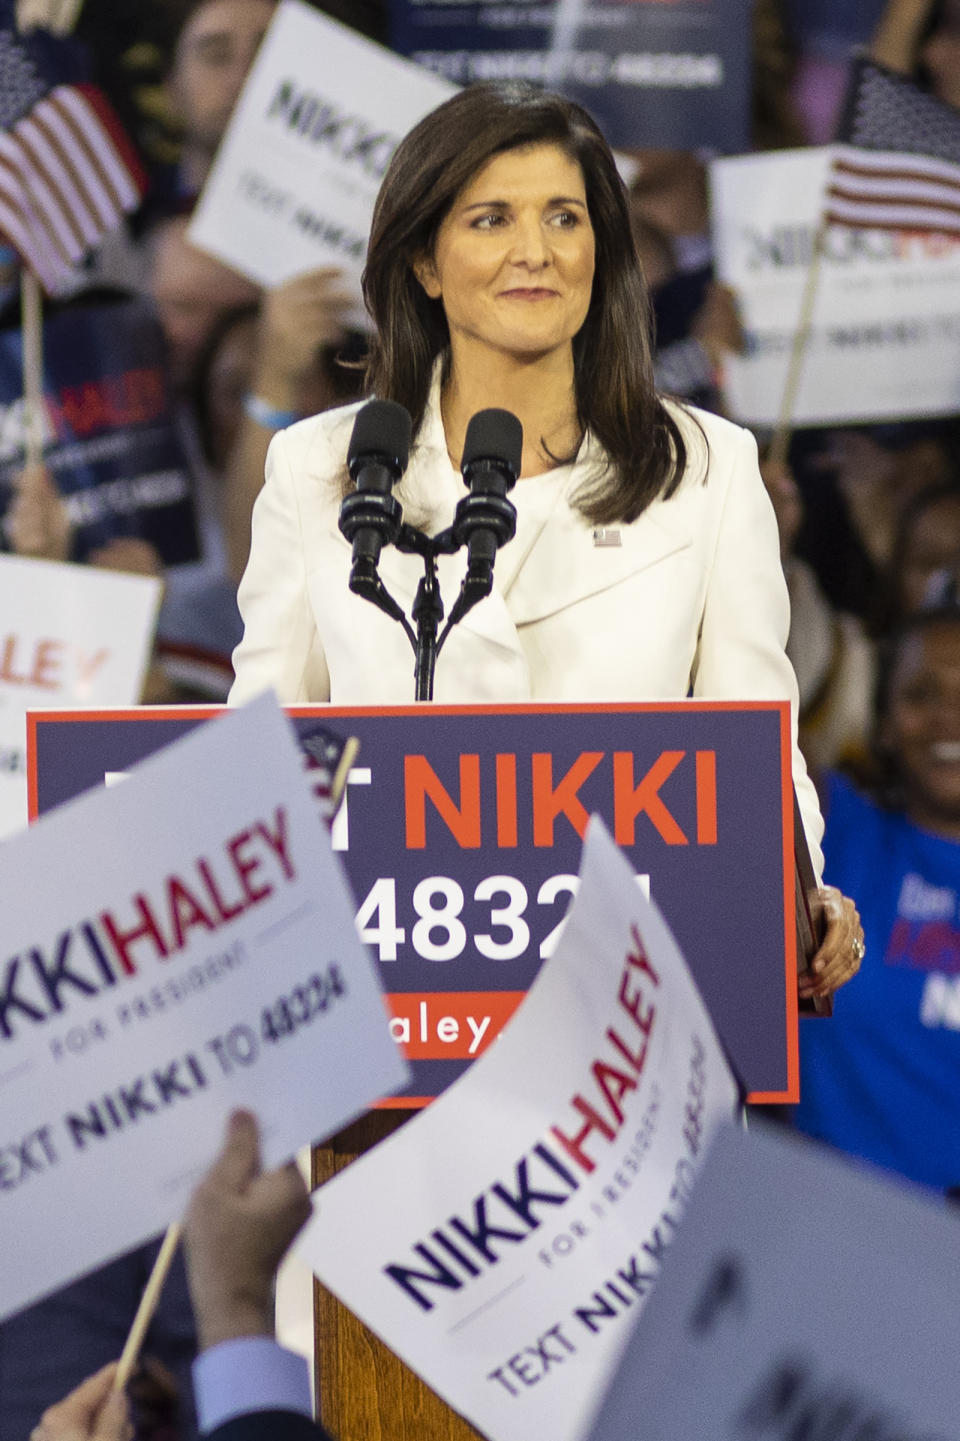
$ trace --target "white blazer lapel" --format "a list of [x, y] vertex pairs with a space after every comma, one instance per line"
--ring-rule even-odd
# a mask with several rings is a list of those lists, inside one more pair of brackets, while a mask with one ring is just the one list
[[602, 459], [595, 441], [588, 435], [564, 483], [558, 486], [558, 497], [533, 539], [509, 589], [509, 608], [518, 626], [536, 621], [619, 584], [640, 571], [691, 545], [691, 533], [678, 511], [683, 508], [656, 501], [635, 522], [594, 527], [575, 506], [577, 494]]

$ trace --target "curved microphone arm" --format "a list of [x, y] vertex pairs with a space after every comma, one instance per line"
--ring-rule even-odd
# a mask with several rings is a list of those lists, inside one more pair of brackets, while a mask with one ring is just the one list
[[349, 582], [349, 589], [370, 602], [401, 625], [415, 652], [417, 648], [417, 638], [402, 609], [383, 584], [375, 565], [372, 561], [369, 568], [358, 563], [352, 567]]

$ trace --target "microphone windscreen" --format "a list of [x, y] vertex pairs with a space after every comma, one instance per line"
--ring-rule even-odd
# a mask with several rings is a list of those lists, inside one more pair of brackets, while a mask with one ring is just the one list
[[461, 463], [461, 468], [464, 472], [473, 464], [481, 460], [490, 460], [498, 462], [507, 468], [515, 479], [519, 475], [522, 459], [523, 433], [521, 422], [514, 414], [504, 409], [490, 408], [474, 414], [467, 427]]
[[375, 458], [397, 472], [397, 478], [405, 470], [408, 460], [411, 437], [411, 418], [406, 409], [398, 403], [386, 400], [372, 400], [357, 413], [348, 449], [347, 462], [352, 476], [355, 464], [364, 459]]

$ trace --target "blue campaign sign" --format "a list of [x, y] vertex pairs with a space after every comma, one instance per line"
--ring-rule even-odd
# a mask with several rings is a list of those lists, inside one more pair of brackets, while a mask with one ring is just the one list
[[[787, 703], [714, 703], [686, 701], [659, 705], [371, 708], [287, 707], [303, 743], [317, 724], [359, 738], [359, 751], [332, 834], [355, 895], [358, 927], [377, 958], [393, 1012], [392, 1031], [413, 1061], [415, 1083], [399, 1104], [409, 1105], [439, 1094], [491, 1041], [515, 1009], [553, 945], [578, 874], [582, 836], [590, 813], [600, 814], [674, 931], [738, 1073], [754, 1101], [797, 1099], [797, 1015], [792, 794]], [[115, 712], [32, 712], [27, 719], [31, 815], [36, 816], [136, 763], [217, 711], [193, 707]]]
[[748, 0], [540, 0], [474, 0], [474, 4], [444, 0], [391, 0], [391, 44], [402, 54], [460, 84], [499, 79], [528, 79], [577, 100], [591, 112], [614, 147], [658, 147], [736, 152], [748, 149], [751, 93], [751, 6]]
[[[152, 543], [165, 566], [192, 561], [199, 557], [196, 511], [186, 457], [172, 418], [164, 365], [162, 334], [150, 307], [139, 298], [111, 293], [94, 301], [82, 296], [60, 307], [49, 306], [44, 322], [44, 458], [65, 501], [74, 530], [74, 559], [81, 560], [114, 538], [133, 537]], [[20, 329], [0, 329], [0, 518], [11, 502], [15, 475], [23, 466], [25, 436]]]

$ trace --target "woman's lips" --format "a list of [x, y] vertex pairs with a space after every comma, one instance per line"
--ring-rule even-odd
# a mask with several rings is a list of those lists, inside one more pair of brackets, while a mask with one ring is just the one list
[[501, 293], [501, 298], [512, 298], [524, 300], [537, 300], [553, 298], [557, 296], [558, 292], [545, 288], [513, 288]]

